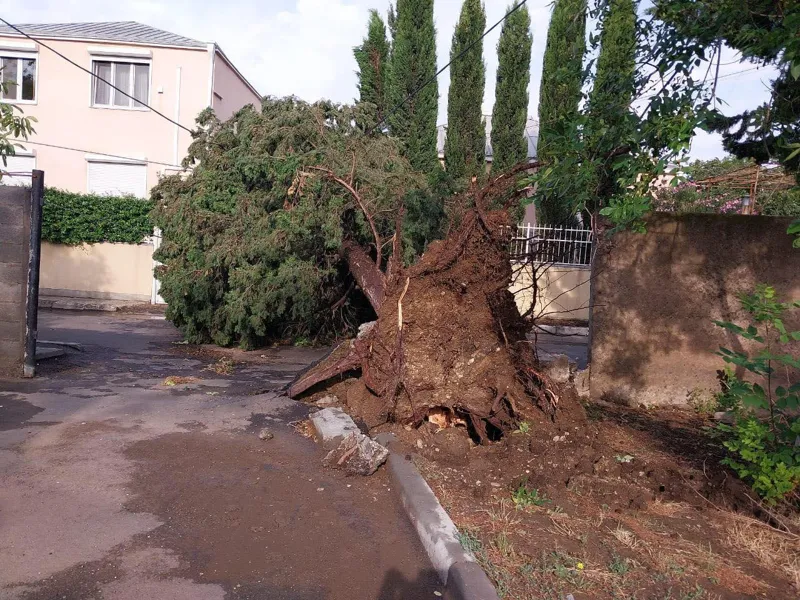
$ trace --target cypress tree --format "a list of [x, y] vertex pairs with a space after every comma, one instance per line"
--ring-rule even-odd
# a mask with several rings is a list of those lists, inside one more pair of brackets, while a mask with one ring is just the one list
[[[436, 73], [436, 44], [433, 14], [433, 0], [397, 0], [395, 16], [395, 28], [387, 87], [390, 111], [396, 107]], [[400, 140], [404, 155], [418, 171], [429, 173], [438, 165], [436, 142], [437, 135], [436, 126], [438, 107], [438, 85], [434, 80], [389, 116], [389, 125], [391, 133]]]
[[491, 138], [493, 157], [492, 168], [495, 172], [503, 170], [527, 158], [528, 145], [524, 136], [529, 98], [530, 67], [532, 46], [531, 21], [527, 6], [522, 6], [509, 16], [503, 25], [497, 48], [499, 62], [496, 81], [496, 93], [492, 119]]
[[[611, 0], [602, 22], [599, 53], [594, 84], [589, 100], [589, 120], [587, 126], [587, 144], [593, 159], [605, 155], [624, 144], [627, 137], [628, 118], [635, 87], [636, 17], [636, 4], [634, 0]], [[602, 164], [597, 175], [596, 192], [597, 204], [601, 204], [614, 193], [614, 180], [610, 165]]]
[[[581, 97], [583, 57], [586, 49], [585, 34], [587, 0], [556, 0], [549, 27], [544, 59], [538, 111], [540, 128], [537, 150], [538, 158], [545, 162], [551, 162], [566, 153], [564, 136], [568, 134], [565, 127], [577, 117]], [[569, 198], [543, 197], [538, 207], [540, 220], [547, 223], [561, 223], [570, 217], [574, 209]]]
[[367, 102], [377, 106], [376, 123], [382, 119], [386, 111], [386, 88], [389, 46], [386, 36], [386, 28], [382, 19], [376, 10], [371, 10], [369, 19], [367, 35], [360, 46], [355, 47], [353, 51], [359, 68], [357, 73], [359, 96], [360, 102]]
[[479, 175], [485, 169], [485, 154], [486, 132], [481, 111], [485, 85], [485, 66], [483, 61], [482, 42], [476, 43], [464, 54], [455, 60], [457, 56], [482, 35], [486, 24], [486, 16], [481, 0], [465, 0], [460, 15], [453, 37], [450, 55], [452, 63], [450, 67], [451, 78], [448, 99], [448, 122], [444, 153], [446, 170], [453, 179], [458, 180], [464, 177]]

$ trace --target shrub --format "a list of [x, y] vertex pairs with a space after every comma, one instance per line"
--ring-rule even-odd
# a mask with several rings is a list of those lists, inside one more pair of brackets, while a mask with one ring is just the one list
[[136, 198], [131, 196], [117, 197], [73, 193], [49, 187], [45, 190], [42, 220], [42, 241], [74, 245], [85, 243], [112, 242], [131, 243], [139, 243], [154, 230], [150, 215], [153, 205], [151, 201]]
[[[737, 352], [721, 347], [718, 353], [730, 365], [738, 367], [765, 384], [738, 378], [730, 368], [724, 371], [722, 396], [720, 404], [732, 412], [734, 419], [733, 425], [719, 424], [718, 429], [723, 435], [723, 444], [730, 454], [723, 462], [733, 468], [738, 475], [750, 483], [755, 491], [768, 502], [773, 503], [795, 493], [800, 483], [800, 382], [791, 381], [788, 374], [800, 368], [800, 358], [781, 351], [786, 344], [800, 340], [800, 331], [787, 331], [783, 317], [789, 310], [800, 307], [800, 301], [779, 302], [773, 287], [759, 285], [754, 293], [740, 296], [742, 306], [751, 316], [753, 322], [745, 328], [730, 322], [714, 321], [718, 325], [743, 339], [762, 345], [755, 353]], [[784, 372], [787, 382], [778, 379]]]

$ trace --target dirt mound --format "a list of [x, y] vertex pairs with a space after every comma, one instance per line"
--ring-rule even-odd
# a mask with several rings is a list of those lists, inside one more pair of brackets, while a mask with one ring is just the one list
[[[467, 203], [475, 207], [464, 212], [459, 226], [443, 240], [432, 244], [418, 263], [406, 269], [390, 258], [385, 274], [361, 249], [345, 246], [351, 270], [379, 315], [376, 323], [364, 336], [341, 345], [330, 358], [300, 377], [289, 389], [294, 398], [318, 384], [349, 371], [356, 371], [363, 385], [347, 390], [347, 403], [371, 428], [389, 421], [417, 426], [430, 417], [467, 428], [472, 438], [481, 443], [498, 440], [523, 420], [548, 428], [564, 412], [580, 416], [578, 405], [571, 396], [561, 402], [553, 387], [536, 368], [535, 352], [526, 338], [527, 323], [520, 317], [508, 288], [512, 277], [508, 248], [511, 223], [508, 210], [483, 211], [483, 206], [497, 206], [503, 197], [515, 197], [515, 178], [503, 176], [470, 193]], [[396, 235], [393, 256], [402, 255]]]

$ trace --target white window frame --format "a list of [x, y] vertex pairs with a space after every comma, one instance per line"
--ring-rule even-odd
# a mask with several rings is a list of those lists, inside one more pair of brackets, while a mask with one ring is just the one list
[[[18, 60], [16, 88], [20, 97], [19, 99], [4, 98], [0, 98], [0, 102], [24, 105], [34, 105], [38, 104], [39, 94], [39, 77], [40, 65], [38, 52], [30, 52], [15, 50], [7, 50], [0, 47], [0, 58], [15, 58]], [[34, 100], [25, 100], [21, 99], [23, 70], [21, 61], [26, 59], [29, 60], [34, 60], [36, 64], [34, 82]]]
[[[152, 86], [152, 60], [129, 56], [109, 55], [103, 55], [99, 53], [92, 53], [91, 59], [90, 106], [92, 108], [111, 110], [144, 111], [150, 111], [149, 106], [142, 106], [138, 107], [134, 105], [134, 100], [125, 96], [131, 105], [125, 106], [114, 105], [114, 96], [119, 93], [112, 87], [111, 89], [110, 104], [97, 104], [95, 101], [96, 86], [99, 80], [95, 73], [95, 68], [94, 66], [96, 62], [107, 62], [112, 64], [112, 75], [110, 83], [115, 86], [116, 69], [113, 65], [119, 63], [124, 63], [134, 65], [144, 65], [148, 66], [148, 92], [144, 104], [149, 105]], [[135, 69], [131, 67], [130, 82], [131, 95], [133, 95], [135, 80]]]

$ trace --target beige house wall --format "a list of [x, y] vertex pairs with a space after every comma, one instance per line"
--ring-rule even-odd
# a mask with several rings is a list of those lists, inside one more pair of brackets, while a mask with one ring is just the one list
[[217, 117], [223, 121], [227, 120], [236, 112], [246, 105], [251, 104], [258, 108], [261, 103], [261, 97], [242, 77], [221, 51], [217, 51], [214, 63], [214, 76], [212, 107]]
[[43, 295], [55, 295], [129, 300], [150, 301], [153, 282], [153, 246], [149, 244], [128, 244], [104, 243], [73, 246], [43, 242], [41, 249], [41, 269], [40, 290]]
[[[561, 320], [582, 320], [586, 322], [589, 318], [591, 269], [587, 267], [561, 266], [551, 266], [538, 275], [538, 296], [533, 316], [538, 319]], [[533, 298], [533, 280], [534, 264], [516, 262], [512, 264], [513, 280], [510, 290], [514, 295], [518, 309], [522, 315], [530, 309]]]
[[[25, 145], [25, 149], [36, 153], [36, 168], [45, 170], [45, 185], [75, 192], [87, 192], [87, 154], [104, 153], [171, 164], [180, 163], [191, 141], [190, 134], [148, 109], [104, 108], [92, 107], [92, 77], [40, 45], [38, 51], [36, 101], [17, 103], [24, 113], [37, 119], [31, 141], [80, 149], [75, 151], [30, 144]], [[208, 49], [171, 48], [91, 41], [47, 40], [47, 44], [85, 68], [91, 71], [93, 57], [88, 48], [149, 50], [152, 54], [149, 105], [190, 128], [197, 114], [210, 104], [210, 82], [211, 56]], [[166, 167], [162, 165], [147, 164], [147, 188], [154, 186]], [[19, 43], [20, 37], [0, 36], [0, 42]]]

